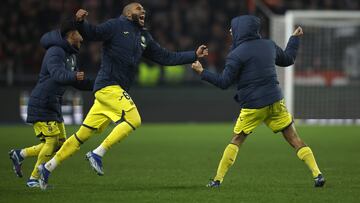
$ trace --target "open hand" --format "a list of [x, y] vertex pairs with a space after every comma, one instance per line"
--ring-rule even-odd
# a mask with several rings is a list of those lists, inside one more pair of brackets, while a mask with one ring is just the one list
[[192, 69], [198, 73], [199, 74], [201, 74], [203, 71], [204, 70], [201, 63], [198, 61], [194, 61], [196, 62], [192, 63]]
[[299, 25], [295, 30], [292, 35], [294, 36], [298, 36], [299, 37], [303, 35], [304, 34], [302, 29]]
[[83, 9], [79, 9], [76, 13], [76, 18], [75, 18], [77, 22], [80, 22], [85, 20], [86, 16], [88, 16], [88, 12], [87, 11]]
[[196, 51], [197, 58], [201, 58], [208, 55], [208, 49], [206, 45], [201, 45], [201, 47], [200, 45]]

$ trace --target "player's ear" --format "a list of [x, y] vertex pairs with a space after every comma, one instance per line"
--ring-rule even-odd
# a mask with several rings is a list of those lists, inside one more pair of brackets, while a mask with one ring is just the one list
[[67, 38], [70, 39], [74, 39], [74, 31], [69, 31], [67, 34]]
[[126, 16], [129, 18], [133, 17], [132, 16], [131, 12], [128, 10]]
[[79, 41], [79, 39], [83, 39], [82, 38], [80, 34], [77, 30], [72, 30], [74, 31], [69, 31], [67, 35], [68, 39], [72, 41]]

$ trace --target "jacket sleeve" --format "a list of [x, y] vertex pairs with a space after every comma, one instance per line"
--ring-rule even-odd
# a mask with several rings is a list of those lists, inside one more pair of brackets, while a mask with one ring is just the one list
[[88, 91], [92, 91], [94, 86], [94, 80], [89, 78], [85, 78], [84, 80], [80, 81], [76, 81], [71, 85], [75, 88], [79, 90]]
[[114, 34], [116, 20], [115, 19], [111, 19], [99, 25], [92, 25], [87, 21], [86, 20], [77, 23], [77, 26], [80, 33], [84, 38], [85, 40], [94, 41], [105, 41], [111, 38]]
[[152, 38], [150, 34], [148, 34], [148, 43], [146, 48], [143, 54], [144, 57], [157, 63], [161, 65], [177, 65], [188, 64], [194, 62], [196, 59], [196, 55], [195, 51], [175, 52], [169, 51], [162, 47]]
[[210, 83], [222, 89], [226, 89], [233, 84], [238, 76], [241, 67], [241, 63], [237, 60], [233, 58], [229, 58], [226, 60], [226, 64], [224, 69], [221, 74], [219, 74], [213, 73], [207, 70], [204, 70], [201, 74], [201, 79]]
[[295, 61], [298, 48], [299, 48], [300, 38], [295, 36], [291, 36], [289, 40], [286, 47], [285, 51], [275, 44], [276, 50], [276, 65], [283, 67], [290, 66], [290, 65], [294, 64]]
[[61, 48], [57, 47], [53, 47], [48, 50], [45, 57], [47, 58], [46, 65], [51, 78], [52, 78], [57, 82], [63, 84], [71, 84], [71, 83], [76, 81], [76, 72], [70, 71], [65, 69], [65, 62], [64, 64], [65, 55], [64, 51]]

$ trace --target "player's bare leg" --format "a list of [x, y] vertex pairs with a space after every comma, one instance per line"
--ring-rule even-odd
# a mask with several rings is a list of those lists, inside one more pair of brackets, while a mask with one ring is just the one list
[[239, 133], [241, 134], [235, 134], [232, 139], [230, 144], [225, 148], [223, 155], [218, 167], [216, 177], [212, 180], [211, 180], [207, 187], [219, 187], [222, 181], [228, 170], [234, 163], [236, 159], [239, 148], [244, 142], [247, 136], [248, 135], [243, 132]]
[[248, 134], [246, 134], [243, 132], [239, 133], [241, 134], [234, 134], [233, 139], [232, 137], [231, 143], [237, 145], [239, 147], [244, 143], [246, 138], [247, 138]]
[[325, 184], [325, 180], [320, 171], [318, 167], [312, 151], [300, 138], [297, 133], [294, 124], [292, 124], [286, 128], [282, 131], [282, 133], [287, 142], [297, 151], [297, 155], [300, 160], [304, 161], [312, 173], [315, 183], [315, 187], [321, 187]]
[[296, 130], [294, 126], [294, 124], [292, 124], [286, 128], [282, 131], [282, 133], [287, 142], [297, 151], [301, 148], [304, 147], [306, 147], [306, 145], [300, 138], [297, 134]]

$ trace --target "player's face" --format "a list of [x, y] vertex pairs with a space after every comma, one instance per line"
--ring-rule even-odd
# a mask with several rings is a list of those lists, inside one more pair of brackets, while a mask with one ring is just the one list
[[78, 49], [80, 49], [82, 41], [83, 41], [83, 39], [81, 35], [78, 31], [71, 31], [69, 35], [69, 36], [71, 39], [72, 45]]
[[146, 12], [142, 6], [141, 4], [135, 4], [131, 9], [130, 11], [131, 19], [135, 22], [142, 27], [144, 26], [145, 22], [145, 16]]

